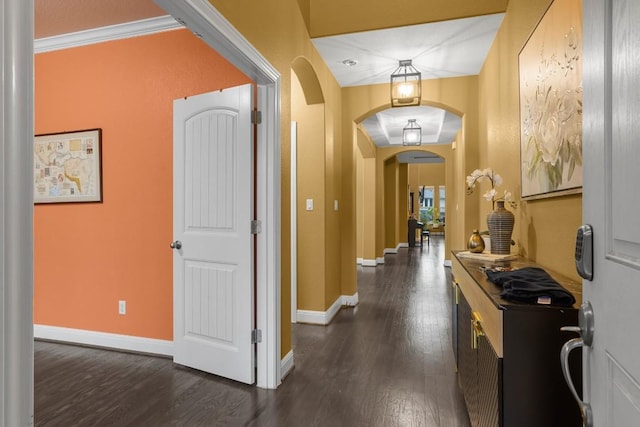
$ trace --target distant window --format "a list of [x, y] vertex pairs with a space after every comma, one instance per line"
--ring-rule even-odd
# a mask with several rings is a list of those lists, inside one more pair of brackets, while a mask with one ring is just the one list
[[432, 186], [420, 186], [420, 222], [428, 222], [433, 220], [434, 214], [434, 202], [435, 188]]

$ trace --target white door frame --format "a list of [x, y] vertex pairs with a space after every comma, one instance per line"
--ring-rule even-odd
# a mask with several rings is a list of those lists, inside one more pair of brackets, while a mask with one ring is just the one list
[[291, 238], [290, 242], [291, 246], [291, 323], [297, 323], [297, 122], [291, 121], [291, 144], [290, 148], [291, 162], [290, 168], [291, 184], [291, 205], [290, 209], [291, 225]]
[[262, 224], [262, 233], [258, 234], [256, 250], [257, 256], [256, 278], [257, 282], [256, 302], [257, 306], [256, 326], [262, 331], [262, 342], [257, 345], [257, 386], [264, 388], [277, 388], [281, 381], [280, 332], [280, 262], [281, 258], [280, 189], [280, 73], [206, 0], [185, 0], [178, 2], [170, 0], [154, 0], [158, 5], [201, 38], [212, 48], [254, 81], [258, 88], [257, 108], [262, 112], [262, 124], [258, 126], [256, 161], [257, 165], [257, 184], [255, 189], [257, 196], [257, 218]]
[[3, 72], [0, 91], [0, 118], [3, 124], [0, 134], [0, 223], [0, 260], [2, 267], [0, 278], [0, 370], [0, 425], [33, 425], [33, 381], [34, 376], [33, 309], [33, 145], [26, 142], [32, 140], [34, 132], [33, 45], [33, 25], [34, 5], [32, 0], [0, 0], [1, 36], [0, 62]]

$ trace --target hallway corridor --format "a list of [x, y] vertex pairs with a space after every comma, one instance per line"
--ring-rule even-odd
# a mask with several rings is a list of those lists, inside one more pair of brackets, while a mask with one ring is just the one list
[[385, 264], [377, 267], [358, 267], [359, 306], [341, 311], [327, 327], [298, 324], [293, 325], [295, 367], [277, 390], [263, 390], [173, 365], [171, 359], [108, 351], [39, 341], [35, 342], [35, 426], [397, 426], [468, 426], [469, 422], [455, 375], [450, 332], [450, 289], [447, 283], [448, 270], [443, 267], [444, 241], [436, 236], [427, 248], [401, 248], [398, 254], [385, 256]]
[[[294, 325], [294, 349], [296, 368], [289, 380], [298, 381], [293, 375], [297, 372], [303, 374], [308, 384], [300, 384], [297, 395], [304, 395], [315, 383], [320, 390], [317, 397], [301, 400], [292, 409], [304, 404], [314, 416], [307, 425], [334, 426], [468, 426], [469, 422], [462, 396], [458, 388], [454, 365], [450, 329], [450, 287], [447, 282], [448, 269], [443, 268], [444, 242], [442, 236], [434, 236], [429, 246], [400, 249], [398, 254], [385, 255], [385, 264], [375, 268], [359, 267], [358, 274], [359, 305], [352, 309], [342, 309], [329, 327], [324, 328], [305, 325]], [[304, 410], [293, 414], [287, 420], [304, 420]], [[285, 425], [297, 425], [294, 421]]]

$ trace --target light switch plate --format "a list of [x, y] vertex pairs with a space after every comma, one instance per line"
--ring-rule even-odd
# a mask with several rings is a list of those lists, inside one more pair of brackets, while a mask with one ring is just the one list
[[307, 199], [306, 202], [306, 210], [309, 211], [313, 211], [313, 199]]

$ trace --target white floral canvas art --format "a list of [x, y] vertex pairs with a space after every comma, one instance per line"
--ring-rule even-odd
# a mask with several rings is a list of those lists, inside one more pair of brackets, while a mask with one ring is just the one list
[[521, 164], [522, 198], [545, 197], [579, 192], [582, 186], [582, 24], [580, 0], [554, 0], [519, 54], [521, 142]]

